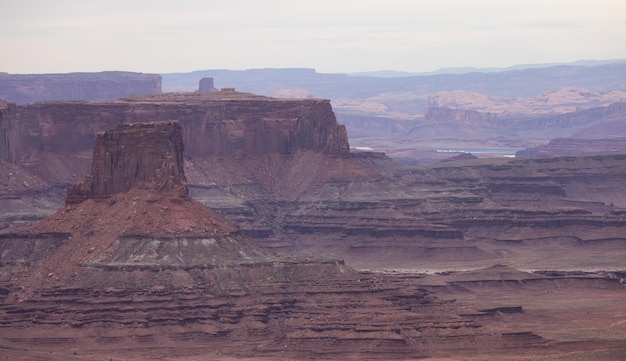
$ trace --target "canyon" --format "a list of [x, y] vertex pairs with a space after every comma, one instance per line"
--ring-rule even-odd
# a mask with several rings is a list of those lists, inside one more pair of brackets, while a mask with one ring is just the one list
[[[21, 105], [3, 102], [0, 107], [0, 185], [2, 265], [2, 334], [0, 347], [10, 360], [18, 357], [95, 360], [107, 356], [116, 359], [220, 359], [485, 359], [556, 360], [594, 359], [621, 360], [626, 352], [626, 332], [622, 304], [625, 294], [626, 158], [623, 152], [524, 159], [462, 157], [418, 166], [403, 166], [381, 152], [351, 151], [346, 127], [339, 124], [328, 99], [277, 99], [226, 89], [204, 93], [168, 93], [99, 102], [55, 101]], [[442, 112], [459, 114], [455, 109], [433, 109], [432, 118]], [[484, 121], [477, 112], [472, 122]]]
[[411, 289], [403, 280], [356, 271], [339, 260], [300, 260], [277, 256], [245, 238], [232, 221], [189, 198], [183, 167], [183, 139], [180, 123], [164, 122], [122, 124], [110, 131], [98, 133], [95, 143], [91, 174], [67, 191], [66, 206], [39, 223], [1, 236], [3, 289], [0, 329], [3, 350], [11, 357], [25, 353], [28, 358], [47, 351], [49, 357], [65, 358], [63, 350], [70, 348], [92, 357], [103, 354], [127, 357], [132, 354], [145, 359], [167, 354], [208, 353], [264, 357], [275, 359], [320, 359], [364, 355], [371, 359], [416, 358], [448, 353], [450, 347], [471, 350], [488, 348], [497, 353], [517, 347], [543, 348], [544, 339], [529, 332], [497, 335], [485, 332], [474, 319], [455, 314], [455, 306], [448, 301], [440, 301], [425, 289]]

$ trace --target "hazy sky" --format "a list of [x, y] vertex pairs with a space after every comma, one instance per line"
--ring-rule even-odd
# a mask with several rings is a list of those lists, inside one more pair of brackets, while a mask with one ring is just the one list
[[203, 0], [98, 1], [82, 0], [0, 0], [0, 71], [15, 73], [38, 73], [84, 71], [121, 70], [162, 73], [210, 69], [242, 69], [272, 67], [313, 67], [319, 72], [351, 72], [377, 70], [431, 71], [444, 67], [472, 66], [483, 67], [533, 63], [566, 62], [584, 59], [611, 59], [626, 58], [626, 0], [314, 0]]

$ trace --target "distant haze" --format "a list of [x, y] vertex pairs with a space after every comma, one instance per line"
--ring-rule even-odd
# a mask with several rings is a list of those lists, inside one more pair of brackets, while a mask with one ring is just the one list
[[315, 68], [318, 72], [337, 73], [389, 70], [412, 72], [424, 72], [451, 67], [505, 67], [517, 64], [567, 62], [584, 59], [626, 59], [626, 2], [621, 0], [447, 0], [433, 1], [411, 0], [336, 0], [300, 1], [296, 0], [160, 1], [87, 1], [73, 0], [39, 1], [29, 0], [13, 1], [3, 0], [0, 4], [0, 72], [19, 73], [44, 73], [86, 71], [121, 70], [161, 73], [211, 69], [287, 68], [296, 67]]

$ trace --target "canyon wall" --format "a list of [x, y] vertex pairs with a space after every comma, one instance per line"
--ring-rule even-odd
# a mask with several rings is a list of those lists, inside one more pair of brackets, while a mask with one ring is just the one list
[[[177, 120], [181, 123], [186, 155], [189, 159], [211, 156], [238, 156], [268, 154], [292, 154], [302, 149], [325, 154], [345, 156], [349, 154], [349, 145], [345, 128], [337, 123], [329, 101], [317, 99], [295, 100], [266, 98], [229, 90], [205, 94], [166, 94], [143, 97], [136, 97], [110, 102], [43, 102], [25, 105], [5, 104], [0, 110], [0, 160], [25, 166], [41, 175], [62, 183], [72, 181], [54, 174], [64, 173], [62, 169], [46, 170], [53, 162], [57, 168], [75, 167], [67, 173], [81, 173], [78, 179], [84, 175], [90, 161], [89, 156], [98, 132], [111, 129], [119, 124], [140, 122]], [[57, 164], [71, 158], [75, 160], [70, 164]]]
[[601, 139], [562, 138], [552, 139], [548, 144], [522, 150], [516, 153], [516, 157], [521, 158], [545, 158], [563, 156], [570, 156], [599, 154], [626, 153], [626, 137], [613, 137], [615, 138]]
[[453, 123], [457, 125], [469, 125], [487, 127], [496, 127], [501, 128], [501, 132], [512, 131], [537, 131], [545, 129], [559, 128], [568, 130], [572, 133], [586, 126], [595, 125], [600, 122], [624, 118], [626, 111], [626, 103], [615, 103], [610, 105], [586, 109], [560, 114], [532, 115], [502, 115], [494, 113], [482, 112], [474, 110], [439, 107], [430, 108], [424, 119], [426, 123]]
[[496, 121], [498, 118], [497, 114], [485, 113], [473, 110], [455, 109], [444, 107], [434, 107], [429, 109], [425, 117], [425, 122], [434, 122], [438, 123], [443, 122], [450, 122], [463, 124], [484, 125], [489, 125]]
[[14, 74], [0, 73], [0, 99], [20, 104], [51, 100], [88, 100], [95, 101], [112, 100], [132, 95], [155, 94], [161, 93], [161, 76], [157, 74], [149, 74], [126, 72], [107, 71], [109, 72], [89, 73], [42, 74]]

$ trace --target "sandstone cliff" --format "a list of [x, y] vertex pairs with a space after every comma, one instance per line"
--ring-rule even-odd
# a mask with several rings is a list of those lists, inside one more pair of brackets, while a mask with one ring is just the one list
[[64, 155], [90, 152], [94, 143], [96, 133], [126, 122], [176, 120], [180, 121], [187, 154], [190, 158], [212, 156], [236, 156], [266, 154], [290, 154], [302, 149], [333, 155], [349, 155], [349, 146], [345, 128], [337, 123], [329, 101], [316, 99], [289, 100], [268, 98], [235, 92], [219, 92], [206, 94], [165, 94], [158, 96], [132, 98], [111, 102], [94, 103], [90, 102], [50, 102], [19, 106], [9, 104], [4, 109], [0, 109], [0, 160], [21, 164], [46, 167], [42, 160], [46, 154]]
[[183, 168], [183, 146], [180, 125], [176, 122], [123, 124], [111, 131], [99, 133], [96, 139], [92, 164], [92, 172], [85, 180], [75, 185], [68, 190], [67, 203], [79, 203], [89, 198], [107, 197], [117, 193], [126, 192], [133, 188], [146, 189], [161, 193], [174, 193], [183, 197], [187, 197], [186, 181]]
[[93, 100], [97, 101], [112, 100], [132, 95], [155, 94], [161, 93], [161, 76], [156, 74], [150, 74], [108, 71], [110, 72], [90, 73], [43, 74], [14, 74], [0, 73], [0, 98], [14, 103], [29, 103], [50, 100]]

